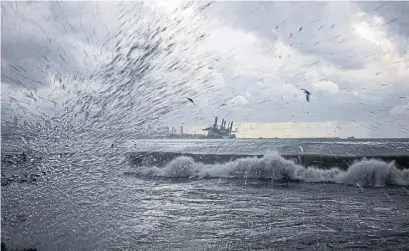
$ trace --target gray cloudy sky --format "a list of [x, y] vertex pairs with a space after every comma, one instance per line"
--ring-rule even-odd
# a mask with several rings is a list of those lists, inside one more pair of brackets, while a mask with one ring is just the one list
[[[218, 115], [235, 121], [242, 137], [306, 137], [310, 136], [409, 137], [409, 2], [214, 2], [203, 11], [201, 7], [186, 6], [181, 2], [159, 2], [122, 4], [113, 2], [71, 2], [57, 3], [47, 2], [27, 3], [2, 2], [2, 117], [25, 108], [32, 113], [51, 117], [63, 111], [69, 101], [78, 108], [86, 96], [94, 106], [94, 117], [104, 129], [107, 123], [118, 121], [119, 116], [129, 119], [128, 126], [155, 121], [176, 126], [184, 122], [187, 131], [198, 130], [204, 125], [213, 121], [213, 116]], [[312, 94], [310, 103], [306, 102], [301, 88], [309, 89]], [[186, 95], [194, 98], [196, 107], [182, 100]], [[138, 56], [133, 56], [134, 49], [139, 52]], [[143, 49], [151, 54], [143, 54]]]

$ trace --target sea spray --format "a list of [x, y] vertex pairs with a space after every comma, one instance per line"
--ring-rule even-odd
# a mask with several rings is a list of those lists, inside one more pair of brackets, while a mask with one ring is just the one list
[[162, 167], [144, 165], [136, 167], [136, 174], [144, 176], [179, 178], [237, 178], [268, 179], [276, 181], [284, 180], [297, 181], [302, 181], [310, 183], [321, 182], [327, 182], [352, 185], [367, 186], [386, 186], [390, 185], [409, 186], [409, 170], [401, 170], [397, 169], [394, 162], [386, 162], [381, 160], [371, 159], [363, 159], [354, 163], [346, 170], [342, 170], [336, 167], [328, 169], [323, 169], [313, 166], [303, 166], [291, 160], [286, 159], [275, 153], [270, 153], [261, 158], [255, 157], [251, 157], [241, 158], [224, 163], [212, 164], [205, 164], [194, 161], [193, 157], [184, 156], [180, 156], [173, 159]]

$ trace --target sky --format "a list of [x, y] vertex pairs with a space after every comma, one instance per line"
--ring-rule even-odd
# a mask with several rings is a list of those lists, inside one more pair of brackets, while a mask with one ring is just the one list
[[[1, 36], [2, 76], [2, 121], [16, 114], [26, 119], [64, 117], [67, 125], [72, 126], [77, 122], [84, 127], [115, 131], [161, 125], [185, 126], [185, 132], [197, 132], [214, 121], [214, 116], [235, 122], [239, 137], [409, 137], [409, 2], [220, 2], [187, 4], [181, 1], [121, 3], [111, 2], [2, 2], [2, 32]], [[312, 95], [308, 103], [301, 88], [309, 90]], [[196, 104], [188, 103], [186, 97], [192, 97]]]

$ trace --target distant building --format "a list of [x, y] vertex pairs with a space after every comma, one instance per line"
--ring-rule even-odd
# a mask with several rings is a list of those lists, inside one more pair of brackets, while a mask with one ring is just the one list
[[183, 126], [180, 126], [180, 134], [181, 134], [185, 133], [183, 131]]
[[165, 136], [169, 135], [169, 127], [167, 126], [162, 126], [158, 128], [157, 129], [157, 134], [161, 136]]

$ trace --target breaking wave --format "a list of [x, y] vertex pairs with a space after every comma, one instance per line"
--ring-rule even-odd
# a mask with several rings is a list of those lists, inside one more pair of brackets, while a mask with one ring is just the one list
[[367, 186], [380, 187], [393, 185], [404, 186], [409, 186], [409, 170], [405, 169], [401, 170], [397, 168], [394, 161], [388, 162], [375, 159], [364, 159], [356, 161], [349, 165], [348, 169], [344, 170], [334, 167], [326, 170], [311, 166], [306, 167], [284, 158], [275, 153], [270, 153], [260, 158], [254, 157], [241, 158], [224, 163], [214, 164], [205, 164], [195, 161], [191, 156], [180, 156], [175, 158], [161, 167], [144, 165], [137, 167], [135, 171], [130, 173], [147, 177], [192, 178], [200, 179], [209, 178], [239, 178], [262, 179], [269, 179], [275, 181], [285, 180], [294, 181], [300, 181], [312, 183], [325, 182], [362, 186]]

